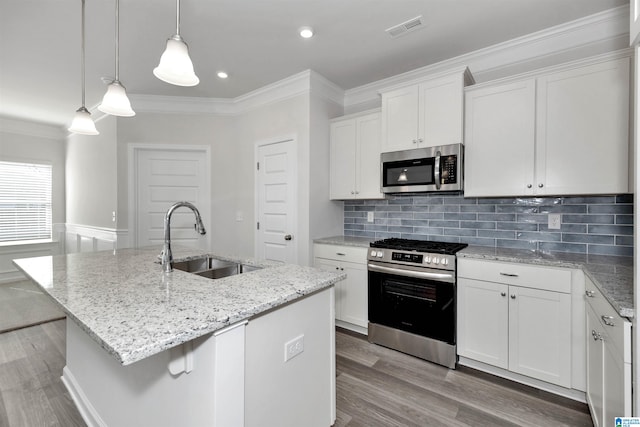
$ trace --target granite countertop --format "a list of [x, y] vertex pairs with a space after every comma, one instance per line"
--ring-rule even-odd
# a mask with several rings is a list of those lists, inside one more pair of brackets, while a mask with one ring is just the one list
[[635, 316], [633, 292], [633, 258], [627, 257], [561, 253], [545, 253], [522, 250], [493, 248], [489, 247], [470, 246], [457, 253], [458, 257], [530, 264], [546, 266], [582, 269], [586, 275], [590, 278], [617, 312], [624, 317], [631, 318]]
[[329, 237], [314, 239], [314, 243], [325, 244], [329, 244], [346, 246], [363, 247], [369, 247], [370, 243], [376, 240], [375, 238], [369, 238], [349, 236], [333, 236]]
[[[15, 264], [53, 298], [73, 321], [123, 365], [127, 365], [237, 322], [249, 319], [266, 311], [333, 285], [347, 276], [343, 273], [328, 272], [309, 267], [276, 263], [264, 263], [208, 253], [214, 257], [258, 266], [264, 269], [215, 280], [204, 278], [194, 274], [177, 270], [164, 274], [158, 260], [161, 247], [142, 248], [30, 258], [14, 260]], [[174, 260], [186, 259], [205, 254], [201, 250], [173, 249]]]

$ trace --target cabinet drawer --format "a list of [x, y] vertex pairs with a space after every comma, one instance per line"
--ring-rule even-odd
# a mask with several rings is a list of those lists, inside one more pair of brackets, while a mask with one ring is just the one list
[[[607, 344], [612, 344], [616, 349], [624, 358], [624, 363], [631, 363], [631, 350], [630, 341], [631, 337], [630, 333], [631, 323], [625, 318], [621, 317], [611, 304], [606, 299], [599, 289], [594, 284], [589, 277], [585, 277], [585, 298], [587, 302], [592, 308], [598, 319], [603, 332], [604, 338]], [[587, 331], [587, 339], [592, 339], [591, 331]]]
[[361, 264], [366, 264], [367, 258], [367, 247], [359, 247], [335, 245], [319, 244], [314, 244], [314, 256], [316, 257], [335, 260], [350, 262]]
[[458, 260], [458, 277], [462, 277], [479, 280], [533, 288], [538, 289], [564, 293], [571, 293], [571, 271], [568, 269], [491, 261], [460, 258]]

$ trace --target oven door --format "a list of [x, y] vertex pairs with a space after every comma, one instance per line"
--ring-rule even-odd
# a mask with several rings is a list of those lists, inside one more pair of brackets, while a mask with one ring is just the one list
[[455, 341], [455, 273], [415, 267], [403, 267], [397, 269], [397, 265], [369, 261], [368, 277], [369, 296], [368, 300], [369, 322], [427, 337], [454, 345]]

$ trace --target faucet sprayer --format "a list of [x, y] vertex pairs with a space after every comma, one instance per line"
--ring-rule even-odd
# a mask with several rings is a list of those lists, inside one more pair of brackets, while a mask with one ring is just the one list
[[205, 235], [206, 231], [202, 221], [201, 216], [197, 208], [189, 202], [182, 201], [176, 203], [169, 208], [164, 218], [164, 243], [161, 258], [161, 262], [164, 272], [170, 272], [174, 269], [172, 265], [173, 259], [171, 249], [170, 227], [171, 215], [178, 207], [188, 207], [194, 212], [196, 219], [196, 223], [194, 226], [200, 235]]

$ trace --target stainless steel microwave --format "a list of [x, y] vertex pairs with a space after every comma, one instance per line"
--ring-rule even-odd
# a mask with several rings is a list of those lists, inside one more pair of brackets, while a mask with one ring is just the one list
[[427, 192], [438, 191], [463, 191], [463, 159], [464, 147], [461, 143], [441, 146], [429, 147], [402, 151], [381, 153], [381, 189], [383, 193]]

